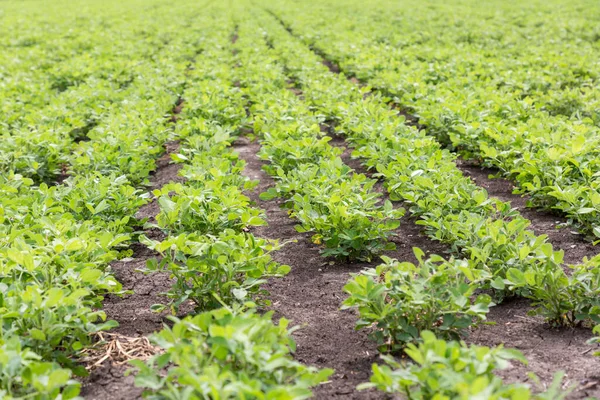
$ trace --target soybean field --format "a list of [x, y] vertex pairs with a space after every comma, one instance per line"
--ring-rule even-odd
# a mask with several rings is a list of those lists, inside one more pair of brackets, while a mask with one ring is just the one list
[[0, 399], [180, 400], [277, 399], [547, 400], [600, 398], [600, 190], [600, 3], [589, 0], [377, 0], [104, 0], [0, 0]]

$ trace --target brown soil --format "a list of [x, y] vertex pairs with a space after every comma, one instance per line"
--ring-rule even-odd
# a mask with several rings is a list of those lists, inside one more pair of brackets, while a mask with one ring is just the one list
[[[178, 142], [173, 141], [165, 144], [165, 153], [157, 161], [157, 166], [156, 170], [152, 175], [150, 180], [151, 190], [158, 189], [170, 182], [183, 182], [184, 180], [178, 173], [182, 166], [181, 164], [172, 164], [170, 155], [177, 152], [180, 146]], [[142, 208], [138, 214], [138, 218], [143, 218], [148, 216]], [[153, 217], [156, 214], [152, 214]]]
[[[111, 263], [111, 267], [117, 280], [122, 283], [124, 289], [134, 292], [122, 297], [109, 295], [105, 298], [104, 307], [108, 319], [117, 320], [120, 325], [113, 332], [135, 337], [146, 336], [162, 329], [165, 319], [165, 314], [158, 314], [151, 311], [150, 306], [166, 301], [161, 294], [167, 291], [171, 284], [168, 274], [161, 273], [146, 275], [136, 270], [143, 268], [148, 259], [157, 257], [157, 254], [140, 244], [132, 244], [131, 249], [135, 252], [131, 258], [118, 261]], [[89, 400], [128, 400], [141, 398], [142, 390], [135, 387], [133, 376], [123, 376], [130, 367], [113, 365], [107, 360], [101, 367], [93, 370], [89, 376], [83, 380], [82, 391], [82, 396]], [[182, 181], [178, 175], [180, 165], [170, 164], [170, 153], [177, 151], [179, 145], [175, 141], [165, 145], [166, 152], [157, 162], [157, 168], [151, 177], [151, 189], [156, 189], [171, 181]], [[156, 202], [152, 201], [139, 210], [137, 217], [153, 219], [159, 210]], [[147, 236], [156, 239], [161, 239], [162, 233], [154, 229], [146, 232]]]
[[179, 114], [180, 114], [184, 106], [184, 100], [181, 98], [179, 98], [176, 103], [171, 112], [170, 120], [172, 123], [176, 123], [179, 118]]
[[323, 58], [322, 63], [333, 73], [340, 73], [341, 71], [340, 67], [336, 64], [328, 60]]
[[[285, 241], [296, 240], [275, 254], [275, 259], [292, 267], [291, 272], [284, 278], [270, 281], [266, 288], [270, 291], [276, 318], [283, 317], [304, 328], [294, 334], [298, 346], [296, 357], [299, 361], [322, 368], [332, 368], [336, 371], [329, 382], [313, 390], [317, 399], [339, 398], [350, 399], [367, 399], [384, 398], [383, 394], [371, 391], [357, 392], [355, 388], [357, 384], [368, 381], [372, 364], [378, 360], [376, 346], [367, 337], [366, 332], [355, 331], [353, 327], [357, 319], [357, 313], [350, 310], [343, 311], [339, 309], [345, 296], [342, 289], [352, 274], [376, 264], [334, 262], [320, 256], [318, 247], [310, 243], [310, 234], [299, 234], [294, 228], [295, 222], [289, 218], [287, 212], [280, 208], [281, 200], [263, 201], [258, 198], [259, 194], [274, 185], [274, 181], [262, 169], [263, 162], [255, 157], [260, 145], [241, 138], [235, 143], [235, 148], [247, 163], [245, 173], [250, 178], [260, 180], [260, 185], [250, 196], [267, 214], [268, 226], [253, 229], [257, 236]], [[398, 259], [415, 261], [412, 251], [413, 246], [439, 252], [443, 250], [440, 245], [419, 234], [419, 228], [407, 218], [403, 218], [395, 240], [398, 250], [387, 254]]]
[[597, 357], [593, 357], [593, 352], [599, 350], [598, 346], [587, 346], [586, 342], [592, 335], [590, 330], [582, 328], [566, 329], [553, 329], [547, 326], [541, 317], [531, 317], [526, 314], [531, 308], [527, 300], [519, 299], [492, 308], [488, 316], [489, 321], [494, 321], [496, 325], [482, 327], [473, 332], [467, 342], [490, 346], [494, 346], [502, 344], [509, 348], [515, 348], [522, 352], [529, 362], [529, 367], [514, 362], [512, 368], [499, 372], [498, 375], [510, 382], [525, 382], [535, 386], [533, 382], [528, 378], [528, 372], [533, 371], [545, 385], [549, 385], [552, 381], [554, 374], [561, 369], [567, 374], [563, 380], [563, 389], [574, 385], [578, 388], [570, 395], [568, 399], [600, 398], [600, 362]]

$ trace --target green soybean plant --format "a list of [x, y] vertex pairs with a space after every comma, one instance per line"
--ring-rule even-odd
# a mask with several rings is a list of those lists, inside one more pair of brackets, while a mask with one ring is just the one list
[[463, 342], [452, 341], [448, 342], [437, 338], [432, 332], [423, 331], [420, 344], [409, 344], [405, 351], [412, 361], [411, 363], [396, 361], [392, 356], [382, 356], [385, 364], [372, 366], [373, 373], [370, 382], [359, 385], [358, 389], [376, 388], [387, 393], [404, 395], [407, 399], [422, 400], [446, 400], [477, 399], [500, 400], [506, 399], [523, 400], [534, 399], [538, 400], [563, 399], [568, 395], [569, 390], [561, 390], [562, 374], [557, 374], [552, 384], [545, 393], [533, 394], [527, 386], [518, 384], [509, 384], [502, 381], [494, 372], [509, 367], [512, 360], [527, 364], [527, 361], [520, 352], [499, 346], [494, 348], [473, 345], [468, 346]]
[[447, 261], [436, 255], [423, 259], [424, 254], [420, 249], [414, 248], [419, 264], [397, 261], [383, 256], [384, 263], [373, 269], [369, 269], [355, 276], [345, 285], [344, 290], [350, 296], [343, 302], [343, 308], [357, 308], [360, 315], [356, 329], [372, 327], [371, 337], [378, 343], [381, 352], [399, 352], [409, 344], [421, 340], [421, 333], [427, 329], [446, 339], [456, 339], [467, 333], [469, 328], [474, 327], [486, 319], [486, 315], [492, 303], [489, 295], [481, 294], [475, 297], [474, 292], [490, 275], [485, 271], [472, 269], [468, 261], [451, 259]]
[[555, 326], [570, 326], [595, 323], [600, 323], [600, 256], [596, 256], [591, 259], [584, 259], [582, 264], [569, 266], [572, 270], [570, 274], [561, 269], [542, 269], [530, 268], [524, 271], [513, 268], [508, 270], [505, 284], [512, 289], [520, 289], [529, 298], [533, 300], [534, 309], [529, 312], [533, 315], [542, 315], [551, 324]]
[[240, 230], [247, 227], [265, 225], [261, 211], [250, 206], [250, 199], [242, 193], [240, 189], [234, 186], [220, 186], [220, 180], [215, 180], [203, 187], [193, 187], [180, 184], [169, 184], [160, 189], [154, 191], [161, 209], [156, 218], [158, 226], [165, 231], [175, 235], [187, 232], [210, 233], [216, 234], [226, 229]]
[[138, 372], [135, 379], [136, 386], [145, 388], [144, 396], [149, 399], [178, 399], [207, 398], [230, 399], [249, 398], [264, 399], [305, 399], [312, 396], [310, 388], [325, 381], [333, 371], [328, 369], [318, 370], [312, 367], [307, 367], [291, 358], [296, 345], [288, 330], [288, 321], [282, 318], [277, 325], [272, 322], [272, 312], [260, 315], [251, 310], [243, 312], [222, 308], [180, 320], [171, 316], [174, 325], [153, 336], [152, 341], [164, 350], [147, 361], [132, 361]]
[[[75, 289], [57, 287], [46, 291], [37, 285], [24, 285], [16, 282], [11, 285], [0, 285], [0, 310], [2, 314], [3, 333], [1, 337], [19, 337], [21, 345], [47, 360], [57, 360], [70, 367], [75, 367], [74, 362], [66, 357], [75, 355], [82, 347], [91, 343], [91, 334], [118, 326], [118, 322], [110, 320], [106, 321], [106, 312], [92, 308], [96, 304], [90, 300], [90, 292], [83, 288]], [[80, 368], [77, 373], [85, 373]]]
[[0, 398], [7, 400], [13, 400], [30, 398], [38, 400], [62, 399], [66, 400], [79, 399], [80, 383], [71, 378], [72, 374], [70, 370], [62, 368], [58, 363], [41, 361], [39, 355], [28, 349], [24, 348], [17, 337], [6, 339], [0, 339], [0, 380], [2, 384], [0, 391]]
[[[270, 253], [281, 247], [277, 242], [254, 237], [247, 233], [239, 233], [228, 228], [219, 235], [182, 234], [178, 236], [171, 236], [160, 242], [143, 237], [141, 241], [151, 249], [157, 251], [162, 257], [159, 263], [156, 259], [148, 260], [146, 272], [166, 270], [176, 281], [167, 294], [171, 300], [170, 305], [175, 313], [185, 301], [192, 301], [195, 305], [197, 312], [221, 307], [224, 304], [242, 303], [249, 300], [258, 301], [263, 304], [269, 303], [265, 296], [267, 292], [259, 287], [270, 277], [278, 277], [286, 275], [291, 268], [286, 265], [281, 265], [271, 259]], [[156, 306], [155, 310], [162, 310], [165, 306]]]

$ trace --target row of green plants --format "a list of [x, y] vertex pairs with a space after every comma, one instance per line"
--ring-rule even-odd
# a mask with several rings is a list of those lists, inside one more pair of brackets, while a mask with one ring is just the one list
[[[106, 131], [124, 129], [123, 119], [135, 119], [136, 105], [143, 100], [153, 103], [156, 99], [148, 92], [147, 87], [165, 87], [176, 92], [180, 83], [169, 78], [177, 73], [181, 66], [188, 64], [194, 50], [181, 45], [181, 39], [176, 38], [177, 27], [163, 24], [161, 18], [166, 13], [162, 7], [146, 16], [145, 25], [163, 40], [158, 44], [150, 41], [138, 43], [146, 35], [138, 31], [129, 31], [123, 27], [137, 22], [136, 9], [128, 9], [117, 18], [108, 11], [102, 18], [110, 17], [114, 24], [110, 29], [92, 24], [91, 32], [83, 37], [69, 35], [65, 39], [64, 34], [49, 35], [24, 48], [17, 47], [16, 54], [6, 51], [0, 53], [10, 60], [5, 66], [6, 83], [0, 90], [0, 97], [6, 100], [2, 110], [3, 122], [0, 126], [0, 172], [5, 173], [11, 171], [32, 179], [37, 183], [53, 184], [70, 173], [79, 173], [95, 162], [86, 162], [90, 152], [85, 142], [106, 135]], [[169, 104], [148, 104], [162, 114], [172, 102], [168, 99]], [[156, 59], [166, 45], [170, 46], [168, 58]], [[169, 18], [176, 18], [182, 12], [175, 9], [168, 11]], [[189, 16], [180, 23], [186, 27], [192, 22]], [[144, 171], [134, 179], [142, 179], [148, 172]], [[79, 25], [70, 27], [85, 32]], [[122, 37], [124, 31], [131, 37]], [[120, 163], [131, 162], [125, 158]], [[55, 49], [53, 45], [60, 45], [60, 49]], [[113, 36], [122, 36], [116, 41]], [[142, 149], [142, 154], [151, 149]], [[57, 90], [58, 81], [62, 82]]]
[[[420, 124], [443, 144], [484, 166], [497, 168], [500, 174], [515, 180], [517, 193], [528, 195], [530, 205], [562, 212], [585, 235], [594, 240], [600, 239], [600, 206], [598, 148], [600, 137], [597, 69], [591, 55], [599, 52], [594, 42], [586, 40], [594, 26], [584, 17], [598, 6], [589, 4], [579, 8], [569, 3], [569, 13], [556, 12], [562, 1], [556, 0], [512, 7], [500, 2], [473, 7], [457, 2], [433, 9], [425, 3], [407, 10], [396, 2], [350, 2], [342, 11], [335, 1], [317, 2], [301, 9], [292, 2], [265, 2], [285, 20], [285, 24], [305, 42], [334, 62], [349, 76], [355, 77], [383, 93], [387, 98], [418, 118]], [[452, 24], [447, 21], [447, 14], [453, 15]]]
[[[154, 61], [138, 73], [144, 84], [131, 84], [126, 99], [114, 94], [120, 106], [108, 110], [105, 118], [87, 139], [73, 146], [68, 155], [72, 162], [68, 177], [61, 182], [41, 183], [40, 175], [30, 174], [13, 165], [0, 176], [0, 304], [2, 329], [0, 335], [0, 398], [70, 399], [78, 396], [80, 384], [72, 377], [86, 375], [86, 369], [76, 361], [80, 351], [92, 343], [94, 333], [117, 326], [116, 321], [109, 321], [102, 309], [102, 298], [109, 293], [119, 295], [126, 294], [111, 272], [110, 262], [132, 254], [128, 247], [135, 239], [143, 222], [135, 218], [136, 211], [150, 199], [141, 186], [155, 166], [155, 160], [164, 150], [164, 144], [174, 136], [169, 114], [179, 98], [188, 63], [181, 62], [182, 54], [195, 54], [199, 48], [197, 40], [179, 36], [172, 44], [172, 52], [161, 48], [144, 50]], [[177, 20], [185, 15], [183, 9], [173, 8], [167, 18]], [[55, 132], [62, 132], [59, 113], [47, 116], [57, 127]], [[93, 101], [94, 91], [81, 91], [82, 103]], [[38, 120], [45, 120], [43, 108]], [[91, 155], [85, 161], [81, 158], [87, 153]]]
[[342, 150], [329, 144], [332, 138], [320, 129], [324, 120], [321, 114], [315, 113], [291, 91], [282, 66], [272, 62], [267, 69], [260, 61], [264, 58], [269, 59], [269, 49], [264, 41], [257, 49], [255, 27], [244, 20], [240, 25], [240, 37], [236, 45], [238, 63], [244, 67], [236, 69], [237, 78], [251, 104], [249, 109], [252, 119], [252, 127], [261, 144], [258, 156], [267, 163], [264, 168], [276, 181], [276, 185], [261, 195], [262, 200], [278, 198], [284, 199], [283, 207], [289, 210], [290, 216], [298, 220], [297, 231], [312, 233], [312, 243], [323, 246], [322, 255], [343, 259], [370, 261], [375, 256], [396, 247], [390, 240], [399, 224], [399, 219], [404, 213], [404, 209], [395, 209], [389, 201], [382, 201], [381, 196], [373, 187], [376, 181], [354, 171], [344, 163], [340, 157]]
[[142, 236], [141, 241], [161, 255], [161, 260], [149, 262], [148, 271], [167, 270], [176, 281], [168, 295], [173, 313], [177, 313], [180, 305], [191, 300], [195, 305], [195, 311], [211, 310], [236, 301], [260, 301], [263, 293], [259, 288], [268, 276], [283, 276], [289, 268], [273, 262], [269, 254], [280, 246], [277, 242], [255, 237], [248, 229], [266, 224], [263, 212], [253, 206], [244, 191], [253, 189], [257, 183], [244, 176], [243, 171], [245, 163], [231, 147], [246, 123], [245, 101], [239, 88], [232, 85], [230, 73], [223, 68], [231, 63], [231, 49], [222, 44], [229, 36], [230, 23], [211, 33], [211, 47], [224, 46], [217, 51], [205, 50], [189, 74], [190, 84], [184, 92], [186, 102], [177, 125], [176, 133], [180, 139], [180, 148], [171, 158], [183, 165], [181, 175], [187, 178], [184, 183], [170, 183], [152, 192], [161, 209], [156, 218], [156, 226], [168, 236], [159, 242]]
[[[407, 265], [406, 273], [401, 278], [399, 273], [396, 277], [400, 282], [404, 278], [403, 283], [399, 283], [396, 291], [390, 290], [383, 294], [384, 290], [374, 290], [361, 297], [362, 293], [356, 292], [356, 296], [353, 300], [369, 298], [374, 299], [379, 294], [378, 302], [381, 308], [374, 307], [368, 311], [383, 311], [381, 313], [390, 315], [390, 319], [386, 321], [381, 321], [383, 326], [387, 322], [387, 327], [396, 330], [392, 332], [388, 331], [384, 328], [374, 334], [380, 336], [382, 347], [390, 346], [390, 338], [394, 338], [394, 334], [399, 338], [403, 336], [410, 336], [416, 329], [411, 329], [411, 325], [415, 321], [399, 321], [402, 317], [402, 311], [406, 311], [412, 307], [416, 307], [420, 310], [426, 307], [420, 307], [424, 302], [424, 297], [429, 300], [428, 307], [434, 301], [438, 308], [432, 307], [431, 314], [435, 314], [441, 308], [447, 311], [444, 316], [448, 317], [440, 331], [443, 331], [448, 326], [448, 333], [457, 335], [461, 332], [460, 323], [458, 320], [462, 320], [462, 324], [465, 329], [471, 324], [471, 319], [476, 316], [484, 320], [487, 309], [490, 302], [488, 297], [482, 297], [467, 311], [468, 315], [460, 315], [462, 310], [460, 306], [470, 302], [469, 297], [473, 292], [475, 285], [471, 286], [463, 285], [463, 293], [454, 293], [450, 294], [451, 289], [443, 294], [441, 289], [437, 292], [433, 293], [429, 291], [430, 287], [427, 283], [428, 278], [435, 282], [436, 277], [432, 278], [427, 275], [437, 274], [440, 285], [453, 283], [448, 277], [450, 274], [444, 277], [443, 272], [437, 273], [435, 263], [443, 260], [434, 259], [426, 262], [428, 264], [423, 266], [422, 275], [415, 274], [415, 266], [411, 270]], [[468, 382], [478, 380], [489, 379], [490, 383], [485, 385], [487, 390], [491, 390], [503, 387], [502, 382], [498, 379], [492, 377], [492, 371], [496, 366], [500, 366], [501, 361], [509, 357], [509, 352], [504, 353], [499, 349], [491, 351], [483, 348], [479, 349], [467, 349], [464, 344], [460, 345], [454, 343], [455, 347], [461, 347], [466, 354], [471, 357], [471, 362], [473, 366], [473, 370], [470, 376], [465, 372], [456, 371], [455, 374], [460, 376], [463, 380], [460, 386], [466, 387], [464, 382]], [[411, 383], [403, 379], [401, 384], [400, 379], [392, 376], [393, 375], [389, 367], [384, 373], [374, 374], [373, 383], [368, 385], [364, 385], [363, 388], [375, 386], [382, 390], [386, 390], [391, 393], [406, 392], [414, 392], [415, 387], [419, 386], [421, 382], [428, 381], [427, 377], [422, 375], [433, 372], [432, 370], [439, 369], [439, 363], [432, 368], [429, 366], [424, 366], [420, 372], [416, 367], [414, 373], [414, 379]], [[265, 78], [265, 82], [259, 82], [258, 77], [254, 74], [248, 74], [254, 78], [250, 87], [260, 87], [277, 81], [264, 72], [281, 68], [281, 60], [264, 54], [266, 48], [260, 52], [252, 52], [254, 56], [252, 59], [240, 63], [241, 68], [252, 71], [256, 68], [260, 67], [262, 74]], [[260, 25], [263, 21], [256, 15], [251, 15], [251, 20], [244, 24], [240, 24], [240, 31], [242, 34], [238, 43], [243, 43], [244, 38], [254, 45], [261, 39], [260, 33], [256, 26], [258, 20]], [[398, 306], [401, 302], [403, 297], [408, 299], [409, 295], [405, 295], [408, 284], [412, 282], [417, 282], [420, 278], [421, 290], [417, 288], [418, 283], [415, 283], [415, 289], [413, 293], [421, 292], [421, 298], [416, 298], [413, 303], [406, 303], [402, 302], [402, 306], [407, 308], [401, 310], [393, 310], [394, 306]], [[483, 357], [486, 350], [491, 352], [486, 361], [489, 366], [485, 371], [477, 367], [477, 360], [474, 355], [478, 351]], [[421, 326], [426, 326], [434, 320], [433, 327], [438, 324], [441, 314], [435, 315], [418, 315], [417, 319], [423, 319]], [[374, 312], [370, 312], [363, 313], [362, 311], [369, 307], [364, 307], [361, 311], [361, 321], [359, 324], [372, 325], [373, 321], [368, 321], [369, 316], [374, 315]], [[431, 386], [430, 391], [424, 390], [423, 395], [414, 397], [415, 398], [428, 398], [435, 393], [439, 396], [442, 392]], [[381, 267], [376, 271], [367, 271], [363, 277], [370, 274], [378, 280], [385, 272]], [[389, 270], [398, 272], [394, 261], [387, 259]], [[455, 308], [455, 313], [448, 311], [446, 305], [449, 301]], [[527, 388], [516, 388], [513, 390], [528, 394]], [[419, 338], [414, 338], [402, 337], [407, 342], [415, 341]], [[483, 383], [478, 386], [473, 388], [473, 393], [478, 393]], [[459, 273], [458, 272], [453, 282], [461, 281]], [[257, 102], [253, 102], [252, 112], [257, 108]], [[277, 44], [274, 41], [268, 40], [278, 50]], [[352, 306], [352, 299], [348, 299], [347, 306]], [[504, 386], [507, 394], [512, 387]], [[390, 379], [397, 381], [388, 386]], [[454, 271], [459, 272], [459, 270], [458, 263]], [[441, 356], [447, 356], [442, 349]], [[406, 327], [406, 331], [402, 332], [402, 326]], [[448, 388], [448, 393], [452, 393], [452, 388]], [[275, 103], [269, 103], [270, 107], [273, 107]], [[418, 314], [412, 309], [410, 313]], [[421, 374], [421, 380], [416, 376]], [[398, 351], [398, 347], [391, 345]], [[427, 348], [422, 351], [428, 353]], [[498, 353], [497, 358], [492, 358]], [[452, 363], [451, 358], [447, 362]], [[453, 386], [449, 382], [447, 386]], [[420, 332], [415, 333], [418, 337]], [[383, 382], [377, 380], [382, 378]], [[402, 384], [404, 389], [400, 390]], [[440, 266], [439, 270], [444, 271]], [[392, 320], [394, 315], [396, 320]], [[423, 333], [424, 337], [428, 333]], [[439, 341], [441, 344], [446, 342]], [[460, 361], [465, 362], [464, 358]], [[385, 310], [387, 304], [389, 307]], [[461, 283], [465, 283], [463, 279]]]
[[293, 359], [295, 344], [290, 335], [294, 330], [285, 318], [273, 323], [273, 312], [262, 312], [270, 304], [267, 291], [260, 287], [268, 278], [284, 276], [289, 270], [289, 266], [279, 264], [271, 258], [271, 253], [282, 246], [275, 240], [259, 238], [252, 233], [253, 228], [266, 224], [263, 211], [256, 208], [242, 192], [254, 189], [257, 183], [243, 174], [245, 164], [231, 146], [248, 125], [245, 107], [248, 101], [236, 84], [233, 68], [236, 60], [230, 40], [235, 26], [228, 11], [219, 6], [220, 15], [212, 22], [210, 36], [204, 38], [206, 45], [189, 74], [189, 83], [184, 92], [185, 104], [175, 131], [180, 141], [180, 149], [170, 157], [182, 165], [180, 175], [186, 180], [182, 183], [170, 183], [152, 193], [160, 208], [154, 225], [167, 236], [160, 241], [141, 236], [140, 241], [160, 255], [159, 259], [148, 261], [145, 272], [166, 271], [174, 281], [167, 295], [168, 303], [154, 306], [155, 312], [170, 308], [173, 314], [188, 312], [190, 304], [194, 309], [184, 318], [171, 317], [171, 323], [151, 338], [163, 351], [147, 361], [134, 361], [136, 385], [145, 389], [144, 397], [154, 399], [193, 398], [211, 398], [302, 399], [312, 397], [311, 387], [326, 381], [332, 370], [306, 367]]
[[501, 301], [504, 297], [518, 295], [531, 298], [536, 306], [535, 313], [542, 315], [555, 325], [568, 326], [581, 323], [600, 322], [598, 295], [600, 288], [599, 256], [570, 267], [569, 274], [563, 268], [563, 251], [555, 251], [545, 235], [538, 236], [528, 229], [529, 222], [507, 203], [489, 197], [485, 189], [477, 186], [456, 167], [453, 154], [441, 148], [437, 141], [414, 128], [406, 126], [386, 104], [381, 96], [374, 94], [365, 98], [363, 90], [340, 75], [333, 74], [320, 62], [320, 58], [286, 32], [273, 17], [265, 21], [270, 27], [270, 38], [301, 86], [305, 99], [334, 122], [336, 131], [345, 135], [354, 150], [353, 154], [385, 181], [391, 199], [405, 201], [413, 215], [419, 217], [417, 224], [422, 225], [426, 234], [432, 238], [448, 244], [453, 254], [468, 259], [472, 269], [483, 270], [488, 276], [485, 287], [493, 289], [496, 301]]
[[[468, 375], [470, 371], [455, 371], [435, 376], [435, 370], [442, 367], [438, 359], [427, 362], [418, 356], [419, 351], [428, 352], [424, 334], [438, 347], [446, 340], [458, 339], [484, 320], [492, 300], [487, 294], [475, 294], [475, 290], [486, 287], [493, 290], [497, 300], [516, 294], [534, 298], [541, 305], [535, 312], [545, 315], [551, 322], [562, 325], [574, 324], [578, 320], [590, 321], [597, 318], [595, 272], [592, 263], [571, 281], [561, 268], [562, 253], [554, 252], [544, 237], [537, 237], [526, 229], [528, 223], [506, 204], [488, 198], [486, 193], [460, 174], [453, 163], [453, 155], [439, 148], [437, 142], [402, 124], [381, 98], [375, 95], [365, 98], [364, 92], [343, 78], [330, 73], [315, 55], [300, 42], [291, 37], [277, 21], [269, 15], [264, 13], [252, 17], [267, 31], [266, 37], [298, 84], [306, 101], [330, 120], [335, 122], [337, 131], [346, 135], [355, 150], [355, 155], [364, 159], [369, 167], [376, 167], [386, 182], [393, 198], [406, 200], [411, 206], [411, 211], [421, 217], [429, 236], [451, 243], [456, 254], [467, 258], [445, 260], [437, 255], [423, 260], [423, 253], [416, 248], [417, 265], [384, 258], [384, 264], [355, 276], [344, 289], [349, 295], [343, 307], [356, 307], [361, 315], [356, 327], [370, 327], [374, 338], [382, 351], [395, 353], [405, 350], [410, 344], [409, 356], [419, 365], [401, 369], [374, 367], [373, 385], [390, 392], [422, 390], [421, 399], [433, 393], [456, 396], [467, 394], [468, 390], [498, 398], [514, 391], [527, 399], [533, 395], [525, 387], [505, 385], [492, 375], [492, 370], [502, 366], [502, 362], [492, 362], [489, 371]], [[467, 346], [463, 343], [451, 342], [449, 352], [441, 351], [447, 357], [459, 349], [472, 357], [471, 362], [476, 365], [476, 355], [493, 354], [496, 350]], [[439, 382], [458, 372], [465, 374], [445, 386]], [[545, 301], [561, 291], [558, 305]], [[477, 380], [480, 384], [470, 387], [463, 383]], [[387, 358], [389, 366], [397, 368], [398, 364]], [[442, 361], [448, 367], [453, 364], [450, 359]], [[542, 282], [534, 282], [531, 275], [541, 278]], [[553, 288], [554, 292], [543, 292], [546, 287]], [[556, 275], [567, 281], [552, 280]], [[387, 167], [393, 172], [383, 173]], [[561, 387], [556, 382], [555, 391]]]

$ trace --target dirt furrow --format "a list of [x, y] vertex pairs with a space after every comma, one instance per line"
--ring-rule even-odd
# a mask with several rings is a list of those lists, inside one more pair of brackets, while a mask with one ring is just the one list
[[[257, 179], [261, 182], [254, 192], [248, 194], [267, 215], [268, 226], [253, 229], [254, 234], [261, 237], [295, 242], [289, 243], [273, 257], [278, 261], [291, 266], [291, 272], [282, 279], [273, 280], [265, 286], [270, 291], [276, 317], [284, 317], [303, 328], [294, 334], [298, 344], [296, 358], [302, 362], [320, 367], [334, 368], [336, 372], [329, 383], [316, 388], [315, 395], [318, 399], [340, 398], [349, 399], [366, 399], [383, 398], [382, 394], [375, 392], [357, 392], [355, 388], [357, 384], [368, 381], [373, 363], [378, 361], [378, 354], [375, 346], [364, 331], [358, 332], [353, 329], [358, 317], [357, 312], [350, 310], [339, 310], [345, 296], [343, 288], [352, 273], [356, 273], [365, 268], [374, 267], [378, 263], [347, 263], [337, 262], [321, 257], [317, 246], [311, 244], [310, 234], [298, 233], [294, 228], [295, 223], [281, 207], [282, 200], [263, 201], [258, 198], [259, 194], [275, 184], [272, 178], [262, 170], [263, 163], [256, 155], [261, 145], [242, 136], [234, 145], [235, 149], [246, 162], [245, 174], [252, 179]], [[411, 248], [416, 246], [431, 251], [443, 252], [443, 246], [430, 240], [419, 233], [419, 229], [408, 217], [404, 217], [394, 239], [398, 250], [385, 254], [398, 259], [416, 261]], [[350, 158], [348, 148], [341, 157], [353, 167], [363, 168]], [[330, 144], [343, 147], [343, 140], [337, 137]]]
[[555, 329], [548, 326], [541, 317], [534, 317], [527, 315], [531, 308], [529, 301], [522, 299], [516, 299], [491, 308], [488, 317], [488, 321], [493, 321], [495, 325], [483, 326], [473, 332], [466, 342], [489, 346], [504, 345], [509, 348], [514, 348], [522, 352], [529, 362], [528, 366], [517, 363], [513, 363], [512, 367], [503, 371], [498, 371], [498, 375], [510, 382], [523, 382], [535, 385], [528, 377], [528, 373], [532, 371], [540, 378], [543, 383], [542, 389], [552, 381], [554, 375], [558, 370], [566, 373], [563, 383], [563, 389], [573, 385], [578, 385], [578, 389], [567, 398], [572, 399], [600, 398], [600, 375], [598, 368], [598, 359], [591, 354], [599, 348], [593, 348], [585, 343], [592, 335], [590, 329], [580, 328], [571, 328]]
[[[162, 329], [165, 319], [165, 313], [159, 314], [150, 310], [152, 305], [164, 302], [164, 297], [160, 294], [167, 291], [172, 284], [167, 273], [154, 273], [148, 276], [138, 271], [145, 267], [147, 260], [158, 256], [155, 252], [138, 243], [133, 243], [129, 248], [134, 251], [131, 257], [111, 263], [111, 267], [117, 280], [123, 285], [123, 289], [132, 292], [122, 297], [113, 295], [106, 296], [103, 305], [108, 319], [117, 321], [120, 325], [109, 332], [129, 338], [137, 338], [149, 335]], [[109, 358], [96, 367], [92, 369], [90, 375], [83, 381], [81, 394], [88, 400], [129, 400], [141, 398], [142, 390], [135, 387], [133, 375], [124, 376], [129, 367], [127, 363], [120, 365]], [[150, 190], [158, 189], [170, 182], [179, 182], [183, 180], [178, 174], [181, 165], [171, 163], [170, 155], [178, 150], [179, 142], [170, 142], [165, 144], [165, 152], [161, 158], [157, 160], [157, 167], [150, 177]], [[153, 221], [159, 211], [158, 201], [154, 200], [139, 209], [136, 218]], [[183, 101], [179, 100], [175, 106], [170, 120], [175, 123], [183, 106]], [[150, 238], [159, 239], [164, 236], [158, 229], [150, 229], [143, 233]]]
[[336, 372], [330, 382], [315, 389], [316, 398], [381, 398], [375, 393], [357, 395], [354, 391], [356, 385], [369, 379], [371, 364], [377, 360], [377, 350], [363, 332], [356, 332], [353, 327], [357, 317], [353, 311], [343, 311], [339, 309], [344, 296], [342, 288], [347, 281], [350, 273], [360, 271], [364, 264], [338, 264], [328, 262], [320, 256], [318, 248], [310, 244], [310, 235], [299, 233], [293, 228], [295, 224], [284, 209], [280, 209], [281, 200], [263, 201], [258, 198], [259, 194], [274, 185], [274, 180], [262, 170], [263, 163], [256, 155], [260, 147], [258, 143], [250, 141], [242, 136], [234, 145], [235, 149], [246, 162], [245, 173], [249, 178], [260, 180], [260, 185], [249, 196], [267, 215], [268, 226], [254, 228], [253, 233], [258, 236], [283, 241], [292, 241], [274, 255], [276, 261], [292, 266], [291, 271], [285, 278], [273, 280], [266, 285], [266, 289], [271, 293], [272, 307], [276, 313], [276, 318], [284, 317], [291, 320], [293, 325], [299, 325], [303, 328], [293, 334], [298, 344], [296, 358], [302, 362], [320, 367], [334, 368]]

